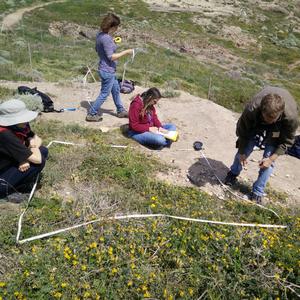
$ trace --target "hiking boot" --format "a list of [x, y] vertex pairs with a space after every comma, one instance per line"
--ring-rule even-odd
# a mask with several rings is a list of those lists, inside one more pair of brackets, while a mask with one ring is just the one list
[[232, 186], [236, 184], [237, 182], [237, 175], [235, 175], [230, 171], [229, 171], [226, 176], [224, 182], [225, 185]]
[[251, 192], [250, 196], [250, 200], [254, 201], [258, 204], [262, 204], [262, 202], [263, 196], [256, 195], [255, 193]]
[[13, 193], [7, 196], [7, 198], [8, 202], [15, 203], [20, 203], [27, 200], [28, 199], [30, 194], [28, 193], [20, 193], [17, 192]]
[[117, 115], [118, 118], [128, 118], [128, 113], [125, 109], [124, 111], [118, 112]]
[[87, 114], [86, 119], [86, 121], [91, 122], [99, 122], [103, 120], [103, 117], [97, 114], [93, 115], [91, 114]]

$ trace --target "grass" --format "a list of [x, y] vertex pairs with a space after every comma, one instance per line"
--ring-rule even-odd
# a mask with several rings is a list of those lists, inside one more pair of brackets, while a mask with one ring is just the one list
[[[288, 65], [300, 59], [298, 47], [288, 48], [276, 45], [268, 38], [277, 34], [272, 22], [273, 18], [286, 29], [286, 23], [282, 15], [277, 13], [256, 11], [267, 15], [267, 19], [264, 25], [268, 30], [269, 37], [262, 35], [261, 23], [255, 19], [249, 24], [236, 17], [224, 21], [229, 25], [238, 25], [255, 36], [261, 35], [262, 49], [260, 53], [255, 46], [246, 51], [235, 47], [232, 43], [208, 32], [202, 27], [193, 23], [192, 18], [200, 14], [190, 12], [182, 13], [167, 13], [150, 11], [147, 5], [140, 1], [131, 1], [129, 5], [124, 6], [120, 1], [115, 1], [113, 6], [107, 1], [98, 1], [90, 0], [85, 2], [84, 6], [73, 1], [50, 5], [42, 9], [34, 11], [25, 15], [22, 22], [14, 32], [1, 33], [0, 45], [3, 50], [9, 52], [9, 57], [4, 57], [8, 62], [1, 65], [3, 70], [1, 78], [11, 80], [47, 80], [54, 81], [75, 79], [83, 75], [83, 71], [86, 65], [97, 61], [97, 56], [93, 50], [95, 42], [82, 39], [75, 39], [68, 36], [54, 37], [48, 33], [48, 25], [54, 21], [67, 21], [90, 26], [96, 29], [99, 25], [99, 16], [112, 9], [121, 16], [123, 22], [121, 30], [129, 38], [124, 38], [120, 49], [135, 46], [147, 48], [148, 53], [138, 55], [133, 65], [131, 65], [127, 76], [146, 86], [156, 85], [161, 88], [169, 81], [175, 80], [180, 82], [180, 88], [198, 96], [207, 98], [208, 94], [212, 100], [230, 109], [241, 111], [245, 103], [263, 85], [272, 83], [287, 87], [296, 98], [300, 93], [299, 82], [297, 70], [287, 71]], [[242, 59], [242, 64], [238, 67], [242, 72], [242, 78], [235, 80], [230, 78], [220, 62], [220, 66], [210, 63], [202, 63], [191, 53], [179, 53], [179, 47], [185, 44], [197, 49], [202, 47], [207, 41], [224, 48], [234, 55]], [[32, 70], [29, 64], [29, 57], [28, 44], [31, 48]], [[119, 72], [122, 73], [123, 58], [119, 64]], [[271, 81], [265, 74], [276, 74]], [[208, 93], [210, 78], [212, 78], [212, 84], [210, 92]], [[145, 36], [149, 38], [141, 44]]]
[[0, 268], [0, 298], [5, 299], [141, 299], [145, 298], [168, 299], [198, 299], [202, 296], [207, 299], [276, 299], [293, 299], [300, 283], [298, 249], [300, 226], [300, 217], [298, 208], [293, 210], [270, 204], [281, 216], [278, 220], [273, 214], [246, 203], [232, 200], [222, 201], [193, 188], [176, 186], [159, 181], [155, 177], [156, 172], [167, 167], [134, 149], [130, 148], [120, 150], [108, 147], [111, 142], [134, 145], [117, 131], [108, 136], [95, 130], [82, 128], [76, 125], [65, 125], [55, 122], [37, 122], [33, 127], [48, 143], [52, 138], [85, 143], [85, 147], [69, 147], [55, 144], [50, 150], [50, 158], [45, 168], [41, 188], [36, 194], [24, 219], [22, 238], [102, 217], [134, 213], [160, 213], [226, 221], [289, 224], [288, 230], [256, 229], [199, 224], [162, 218], [141, 220], [105, 221], [52, 237], [19, 246], [15, 245], [17, 213], [1, 216], [0, 243], [0, 253], [2, 257]]
[[[19, 212], [4, 203], [0, 203], [7, 213], [1, 213], [0, 244], [0, 299], [141, 299], [146, 298], [169, 299], [295, 299], [300, 292], [299, 258], [300, 208], [287, 208], [277, 201], [285, 196], [269, 190], [272, 200], [268, 206], [280, 214], [280, 220], [270, 213], [255, 206], [229, 199], [225, 201], [209, 196], [195, 188], [175, 186], [156, 180], [156, 172], [169, 168], [133, 148], [115, 149], [108, 147], [112, 143], [135, 145], [116, 131], [109, 135], [94, 130], [52, 122], [37, 122], [33, 127], [44, 139], [46, 145], [51, 139], [80, 142], [84, 147], [53, 146], [45, 169], [41, 188], [36, 194], [24, 219], [22, 238], [102, 217], [134, 213], [159, 213], [225, 221], [279, 224], [288, 224], [288, 230], [256, 229], [199, 224], [162, 218], [125, 221], [104, 221], [47, 239], [37, 241], [19, 246], [15, 246], [16, 225]], [[27, 14], [14, 32], [0, 33], [1, 79], [12, 80], [48, 80], [75, 79], [81, 76], [85, 66], [97, 60], [93, 42], [64, 36], [56, 38], [47, 33], [50, 22], [64, 20], [94, 27], [99, 27], [99, 16], [113, 9], [123, 20], [124, 37], [120, 49], [135, 46], [146, 46], [148, 52], [137, 56], [134, 64], [129, 65], [127, 76], [145, 86], [155, 85], [160, 87], [186, 91], [212, 100], [235, 111], [240, 111], [248, 98], [263, 85], [269, 83], [286, 86], [299, 100], [300, 91], [299, 68], [290, 71], [287, 66], [299, 60], [299, 47], [289, 47], [286, 34], [278, 34], [274, 21], [286, 32], [286, 22], [282, 15], [266, 11], [265, 32], [261, 28], [261, 23], [254, 18], [250, 24], [236, 18], [228, 18], [221, 24], [238, 25], [256, 37], [260, 35], [261, 51], [255, 48], [239, 49], [231, 42], [210, 33], [191, 21], [196, 13], [173, 13], [153, 12], [141, 1], [132, 1], [124, 6], [124, 1], [106, 1], [87, 0], [84, 4], [74, 1], [51, 5]], [[182, 53], [178, 50], [183, 44], [197, 50], [207, 41], [239, 57], [242, 63], [236, 69], [242, 73], [242, 79], [230, 79], [224, 65], [209, 62], [201, 63], [192, 52]], [[0, 8], [5, 13], [38, 1], [1, 1]], [[14, 91], [0, 87], [0, 98], [10, 97]], [[29, 64], [28, 44], [31, 50], [32, 70]], [[121, 74], [124, 61], [120, 60], [119, 69]]]

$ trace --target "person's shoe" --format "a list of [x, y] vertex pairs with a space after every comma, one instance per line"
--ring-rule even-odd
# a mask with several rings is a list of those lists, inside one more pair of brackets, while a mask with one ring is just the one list
[[236, 184], [237, 182], [237, 176], [235, 175], [230, 171], [229, 171], [226, 176], [224, 182], [225, 185], [232, 186]]
[[258, 204], [262, 204], [263, 196], [256, 195], [255, 193], [251, 192], [250, 196], [250, 200], [254, 201]]
[[86, 121], [91, 122], [98, 122], [103, 120], [103, 117], [97, 114], [93, 115], [91, 114], [87, 114], [86, 119]]
[[15, 203], [20, 203], [27, 200], [28, 199], [30, 194], [28, 193], [22, 193], [17, 192], [13, 193], [7, 196], [7, 198], [8, 202]]
[[128, 113], [125, 109], [124, 111], [118, 112], [117, 115], [118, 118], [128, 118]]

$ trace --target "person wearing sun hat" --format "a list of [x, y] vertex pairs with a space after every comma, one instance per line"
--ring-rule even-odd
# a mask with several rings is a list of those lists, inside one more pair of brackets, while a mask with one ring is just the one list
[[37, 176], [43, 170], [48, 154], [48, 149], [42, 145], [42, 139], [32, 132], [30, 127], [29, 122], [33, 120], [38, 116], [38, 112], [28, 110], [23, 102], [17, 99], [12, 99], [0, 104], [0, 199], [15, 193], [29, 192], [30, 189]]

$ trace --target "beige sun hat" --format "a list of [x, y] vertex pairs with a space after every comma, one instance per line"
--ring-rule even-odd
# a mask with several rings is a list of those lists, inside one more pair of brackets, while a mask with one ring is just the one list
[[25, 103], [17, 99], [12, 99], [0, 104], [0, 126], [10, 126], [22, 123], [30, 122], [36, 118], [38, 114], [38, 112], [28, 110], [26, 107]]

